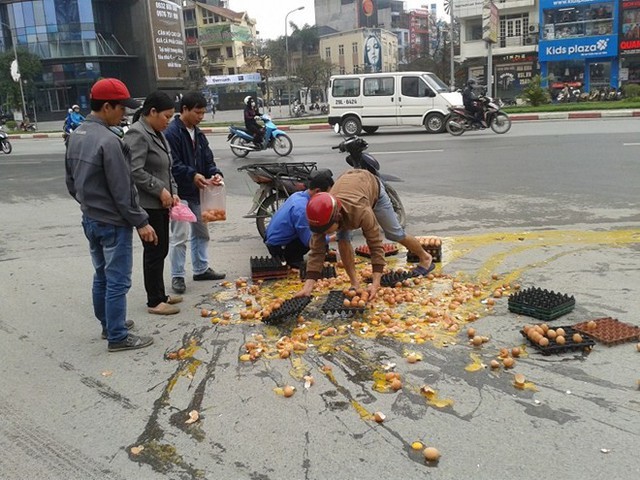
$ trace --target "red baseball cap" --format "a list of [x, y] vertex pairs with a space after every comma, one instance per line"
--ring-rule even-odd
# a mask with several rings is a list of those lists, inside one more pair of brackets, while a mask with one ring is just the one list
[[139, 108], [140, 104], [132, 98], [125, 84], [120, 80], [113, 78], [104, 78], [95, 83], [91, 89], [90, 98], [96, 100], [111, 101], [115, 101], [127, 107], [134, 109]]

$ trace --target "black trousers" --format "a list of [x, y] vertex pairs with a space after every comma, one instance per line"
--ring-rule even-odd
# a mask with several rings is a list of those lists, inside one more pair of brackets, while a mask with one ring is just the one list
[[158, 239], [158, 244], [154, 245], [148, 242], [143, 242], [143, 265], [144, 283], [147, 296], [147, 307], [155, 307], [160, 303], [165, 302], [168, 298], [165, 292], [164, 279], [164, 261], [168, 253], [169, 247], [169, 209], [145, 209], [149, 216], [149, 224], [155, 229]]
[[309, 247], [305, 245], [297, 238], [296, 238], [286, 245], [280, 246], [267, 245], [268, 250], [272, 256], [283, 258], [290, 267], [300, 268], [304, 260], [304, 255], [309, 251]]

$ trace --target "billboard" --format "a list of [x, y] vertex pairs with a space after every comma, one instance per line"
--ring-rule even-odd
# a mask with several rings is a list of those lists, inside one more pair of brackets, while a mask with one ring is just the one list
[[623, 0], [620, 6], [620, 40], [619, 45], [620, 53], [626, 53], [628, 54], [640, 52], [640, 0]]
[[380, 29], [366, 29], [364, 32], [364, 46], [363, 50], [365, 70], [366, 73], [374, 73], [382, 71], [382, 54], [381, 33]]
[[201, 44], [210, 44], [223, 43], [235, 41], [247, 43], [251, 43], [253, 40], [253, 36], [250, 28], [232, 24], [223, 24], [219, 25], [212, 25], [198, 28], [198, 39]]
[[378, 24], [378, 6], [377, 4], [379, 0], [357, 0], [358, 7], [357, 14], [357, 18], [358, 28], [376, 27]]
[[613, 57], [617, 55], [617, 35], [607, 35], [603, 36], [580, 37], [549, 41], [540, 42], [538, 55], [540, 61], [551, 61], [568, 60], [584, 58]]
[[177, 5], [161, 0], [148, 0], [149, 15], [151, 30], [151, 42], [153, 50], [156, 80], [175, 80], [180, 78], [185, 60], [185, 45], [182, 22], [182, 11]]
[[499, 14], [498, 7], [494, 4], [492, 0], [485, 0], [483, 5], [482, 22], [482, 37], [485, 42], [490, 43], [496, 43], [498, 38], [499, 22]]

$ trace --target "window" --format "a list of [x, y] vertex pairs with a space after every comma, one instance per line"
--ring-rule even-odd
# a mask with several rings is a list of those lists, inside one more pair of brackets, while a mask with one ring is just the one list
[[340, 56], [344, 56], [344, 45], [340, 44], [338, 47], [339, 55]]
[[481, 18], [468, 21], [466, 27], [466, 41], [473, 41], [482, 40], [482, 22]]
[[352, 79], [348, 78], [346, 79], [337, 79], [333, 81], [332, 90], [332, 96], [337, 98], [342, 97], [354, 97], [360, 95], [360, 81], [357, 77]]
[[329, 61], [331, 60], [331, 49], [330, 47], [326, 47], [325, 50], [325, 59]]
[[426, 97], [431, 96], [432, 92], [427, 86], [419, 77], [415, 76], [411, 76], [409, 77], [402, 77], [401, 86], [402, 95], [412, 97]]
[[215, 15], [211, 12], [207, 10], [203, 9], [202, 10], [202, 20], [203, 24], [214, 24], [215, 22]]
[[353, 69], [354, 73], [357, 73], [355, 74], [359, 73], [359, 65], [354, 65]]
[[613, 17], [612, 19], [613, 5], [610, 3], [591, 3], [591, 4], [572, 7], [566, 7], [555, 9], [547, 9], [543, 10], [544, 24], [543, 38], [548, 40], [577, 37], [605, 35], [611, 34], [613, 30]]
[[358, 44], [359, 43], [355, 42], [353, 43], [352, 44], [352, 53], [356, 55], [358, 54]]
[[394, 94], [394, 77], [377, 77], [375, 78], [367, 78], [364, 80], [364, 84], [363, 88], [365, 96], [389, 96]]
[[233, 47], [226, 47], [226, 52], [227, 58], [233, 58]]
[[342, 75], [346, 73], [346, 68], [343, 66], [342, 65], [339, 69], [339, 73], [342, 74]]

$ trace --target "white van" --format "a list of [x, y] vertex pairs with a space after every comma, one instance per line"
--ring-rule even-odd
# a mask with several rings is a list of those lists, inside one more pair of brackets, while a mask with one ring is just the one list
[[448, 105], [462, 105], [462, 95], [457, 92], [449, 92], [448, 86], [434, 74], [429, 72], [391, 72], [387, 73], [341, 75], [331, 76], [328, 90], [329, 112], [328, 122], [332, 125], [338, 123], [346, 135], [358, 135], [363, 131], [370, 134], [376, 132], [380, 126], [424, 126], [429, 133], [439, 133], [445, 131], [445, 117], [449, 114]]

